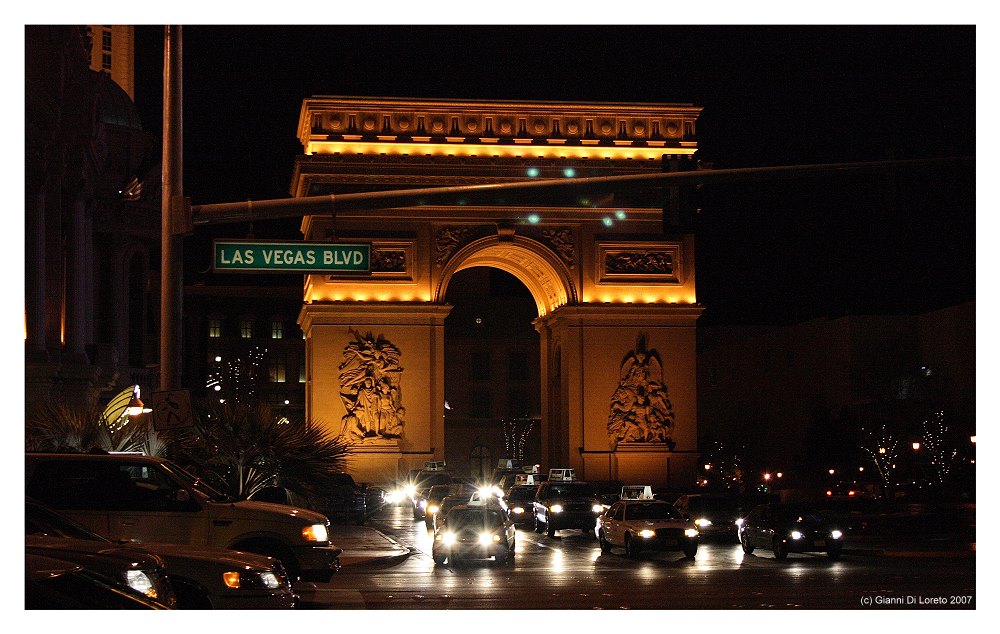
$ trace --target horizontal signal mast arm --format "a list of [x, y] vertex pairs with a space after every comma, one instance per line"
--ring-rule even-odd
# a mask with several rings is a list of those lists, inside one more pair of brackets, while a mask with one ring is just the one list
[[528, 195], [532, 192], [553, 192], [562, 190], [594, 194], [639, 187], [713, 184], [807, 177], [831, 176], [888, 169], [950, 166], [975, 161], [969, 157], [762, 167], [617, 175], [600, 177], [530, 180], [513, 182], [337, 194], [280, 199], [197, 205], [191, 207], [193, 225], [201, 225], [333, 214], [339, 211], [407, 207], [460, 201], [464, 204], [483, 202], [502, 194]]

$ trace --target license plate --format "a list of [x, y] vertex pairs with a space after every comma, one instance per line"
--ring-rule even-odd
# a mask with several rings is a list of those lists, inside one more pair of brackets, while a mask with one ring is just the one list
[[821, 540], [817, 539], [819, 540], [815, 540], [814, 545], [815, 547], [820, 548], [825, 548], [826, 544], [825, 545], [825, 540]]

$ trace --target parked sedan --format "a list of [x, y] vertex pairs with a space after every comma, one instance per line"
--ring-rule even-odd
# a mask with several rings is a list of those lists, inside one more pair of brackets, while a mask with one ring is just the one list
[[27, 552], [25, 558], [25, 610], [37, 610], [69, 609], [73, 610], [96, 609], [106, 610], [115, 609], [170, 609], [161, 603], [145, 596], [129, 590], [112, 580], [72, 562], [34, 554]]
[[135, 561], [153, 557], [161, 562], [172, 589], [169, 604], [173, 606], [173, 595], [176, 594], [176, 607], [195, 609], [243, 609], [291, 608], [297, 604], [297, 597], [292, 591], [290, 582], [280, 562], [271, 557], [219, 548], [177, 544], [129, 543], [125, 546], [115, 544], [28, 497], [26, 501], [26, 538], [28, 551], [84, 563], [82, 558], [91, 553], [127, 552]]
[[736, 521], [740, 516], [740, 505], [737, 496], [706, 494], [681, 495], [673, 504], [685, 517], [692, 519], [698, 528], [701, 538], [713, 537], [722, 540], [737, 541], [737, 528]]
[[168, 607], [174, 607], [176, 603], [175, 591], [166, 573], [164, 559], [135, 547], [104, 542], [87, 541], [57, 536], [30, 534], [26, 535], [25, 554], [50, 558], [78, 565], [84, 570], [106, 580], [108, 584], [126, 593], [130, 592]]
[[744, 552], [749, 555], [757, 548], [770, 549], [776, 559], [785, 559], [789, 553], [824, 552], [832, 559], [838, 559], [842, 551], [843, 533], [839, 528], [812, 508], [804, 505], [775, 503], [757, 506], [740, 522], [739, 535]]

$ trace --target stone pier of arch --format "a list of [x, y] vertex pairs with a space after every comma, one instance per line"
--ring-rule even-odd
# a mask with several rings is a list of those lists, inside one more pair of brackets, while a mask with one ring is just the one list
[[[306, 337], [306, 416], [333, 434], [347, 434], [356, 441], [348, 466], [357, 481], [388, 482], [429, 460], [444, 460], [444, 325], [450, 309], [443, 299], [455, 273], [471, 267], [495, 267], [515, 276], [529, 289], [539, 312], [534, 324], [541, 341], [542, 469], [573, 467], [580, 479], [613, 480], [677, 488], [694, 483], [697, 457], [695, 327], [702, 309], [695, 298], [694, 237], [678, 227], [665, 227], [660, 199], [629, 196], [629, 205], [609, 206], [585, 200], [500, 202], [494, 205], [436, 205], [305, 217], [301, 226], [305, 239], [371, 243], [372, 272], [367, 276], [306, 275], [300, 322]], [[466, 184], [562, 175], [590, 176], [659, 171], [664, 160], [693, 161], [696, 106], [683, 105], [482, 102], [315, 97], [304, 101], [299, 132], [306, 153], [296, 164], [292, 193], [301, 196], [381, 188]]]

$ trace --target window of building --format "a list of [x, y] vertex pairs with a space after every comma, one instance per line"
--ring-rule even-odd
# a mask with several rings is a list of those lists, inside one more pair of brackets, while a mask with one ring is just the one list
[[306, 369], [304, 363], [299, 366], [299, 377], [298, 379], [299, 383], [306, 383]]
[[102, 33], [102, 50], [105, 52], [111, 52], [112, 48], [112, 33], [108, 30], [104, 30]]
[[102, 70], [111, 70], [112, 66], [111, 55], [110, 53], [102, 53]]
[[275, 355], [271, 360], [269, 364], [269, 379], [271, 382], [282, 383], [286, 382], [286, 362], [284, 357]]
[[470, 358], [470, 368], [469, 375], [473, 381], [486, 381], [490, 379], [490, 356], [488, 352], [473, 352]]
[[221, 337], [222, 321], [223, 320], [215, 318], [208, 320], [208, 333], [210, 338], [217, 338]]
[[249, 319], [240, 319], [240, 334], [241, 338], [246, 339], [252, 338], [252, 321]]
[[472, 405], [471, 413], [471, 417], [476, 418], [490, 418], [492, 407], [491, 400], [489, 392], [479, 391], [473, 393], [471, 401]]
[[271, 320], [271, 339], [283, 339], [283, 322], [280, 320]]
[[521, 352], [508, 352], [508, 378], [512, 380], [526, 380], [529, 378], [528, 363], [528, 354]]

